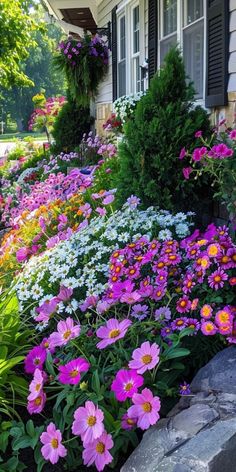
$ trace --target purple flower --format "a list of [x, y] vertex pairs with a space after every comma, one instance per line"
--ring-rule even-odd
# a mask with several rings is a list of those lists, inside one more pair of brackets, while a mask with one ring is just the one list
[[223, 287], [224, 286], [224, 282], [228, 279], [228, 275], [221, 269], [219, 268], [211, 274], [208, 278], [208, 280], [209, 286], [215, 290], [219, 290], [218, 289]]
[[183, 168], [183, 172], [184, 178], [188, 180], [191, 173], [193, 169], [191, 168], [193, 167], [185, 167], [187, 168]]
[[154, 314], [155, 320], [170, 320], [171, 318], [171, 312], [169, 308], [164, 306], [160, 308], [155, 310]]
[[180, 161], [181, 160], [186, 156], [186, 151], [185, 147], [183, 147], [180, 152], [179, 157]]
[[179, 387], [179, 391], [180, 395], [189, 395], [191, 394], [190, 385], [184, 381]]
[[131, 208], [135, 209], [140, 203], [140, 199], [137, 197], [133, 195], [131, 195], [127, 200], [127, 202], [130, 207]]
[[135, 305], [134, 305], [131, 312], [131, 316], [138, 319], [140, 321], [141, 321], [147, 317], [148, 313], [148, 306], [146, 305], [137, 304]]

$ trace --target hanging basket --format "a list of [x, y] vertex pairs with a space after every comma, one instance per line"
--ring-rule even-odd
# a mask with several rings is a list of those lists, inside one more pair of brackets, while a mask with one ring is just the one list
[[98, 35], [94, 36], [86, 35], [85, 37], [79, 40], [72, 39], [70, 40], [61, 42], [58, 47], [59, 51], [54, 61], [58, 69], [64, 70], [68, 81], [69, 90], [73, 99], [76, 101], [78, 105], [85, 107], [89, 105], [90, 99], [95, 97], [98, 91], [99, 83], [102, 81], [108, 70], [109, 52], [108, 48], [103, 40]]

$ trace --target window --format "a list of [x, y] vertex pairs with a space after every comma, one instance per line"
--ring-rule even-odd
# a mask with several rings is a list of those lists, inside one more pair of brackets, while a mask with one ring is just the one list
[[118, 46], [119, 44], [118, 51], [118, 95], [121, 96], [125, 94], [126, 92], [126, 31], [125, 16], [121, 16], [119, 19], [118, 36]]
[[140, 56], [140, 49], [139, 45], [140, 41], [140, 36], [139, 13], [139, 7], [137, 4], [132, 10], [132, 56], [131, 61], [132, 59], [132, 72], [133, 92], [135, 93], [140, 91], [141, 89], [141, 83]]
[[160, 65], [162, 64], [165, 56], [171, 47], [178, 43], [182, 49], [186, 69], [186, 73], [193, 82], [196, 92], [196, 98], [199, 99], [203, 98], [204, 90], [203, 91], [204, 79], [204, 5], [204, 0], [159, 0], [160, 24], [160, 39], [159, 43], [160, 55]]
[[117, 72], [118, 86], [118, 96], [140, 92], [144, 87], [144, 80], [141, 76], [141, 70], [140, 66], [145, 59], [144, 22], [144, 2], [139, 4], [137, 0], [124, 0], [124, 5], [117, 8], [118, 48], [118, 68]]

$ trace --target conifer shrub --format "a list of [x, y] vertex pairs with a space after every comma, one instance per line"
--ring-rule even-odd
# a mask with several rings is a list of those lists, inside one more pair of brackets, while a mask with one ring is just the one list
[[166, 209], [176, 208], [181, 209], [193, 207], [197, 200], [206, 198], [209, 192], [209, 186], [206, 181], [199, 185], [196, 181], [192, 182], [188, 181], [183, 182], [182, 173], [183, 166], [178, 158], [180, 151], [183, 147], [191, 148], [191, 144], [196, 145], [196, 139], [194, 135], [197, 130], [202, 130], [206, 136], [210, 134], [210, 125], [207, 113], [201, 106], [193, 106], [195, 92], [192, 84], [186, 78], [183, 60], [179, 48], [172, 48], [166, 56], [164, 66], [152, 79], [149, 89], [138, 104], [133, 119], [128, 122], [125, 128], [125, 137], [119, 148], [120, 171], [117, 176], [118, 204], [123, 203], [131, 193], [139, 196], [145, 206], [156, 205]]
[[53, 137], [55, 140], [55, 144], [53, 148], [54, 153], [66, 152], [70, 152], [74, 150], [81, 142], [84, 133], [89, 133], [92, 120], [90, 116], [90, 111], [89, 107], [79, 107], [73, 99], [68, 95], [67, 102], [63, 106], [58, 115], [55, 121], [54, 128], [52, 132]]

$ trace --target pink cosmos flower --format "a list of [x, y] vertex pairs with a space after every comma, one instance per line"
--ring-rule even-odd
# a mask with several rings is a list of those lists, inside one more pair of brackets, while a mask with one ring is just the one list
[[51, 300], [47, 300], [41, 305], [37, 308], [36, 307], [36, 311], [38, 314], [35, 318], [36, 321], [43, 322], [48, 321], [52, 315], [56, 312], [58, 304], [58, 301], [56, 297], [53, 297]]
[[72, 339], [76, 338], [80, 333], [80, 324], [74, 325], [74, 322], [72, 318], [68, 317], [65, 321], [60, 321], [57, 325], [57, 332], [53, 332], [50, 336], [49, 338], [50, 344], [54, 347], [65, 345]]
[[40, 437], [40, 440], [43, 445], [42, 449], [41, 447], [41, 452], [45, 460], [49, 460], [52, 464], [56, 464], [58, 461], [60, 457], [64, 457], [68, 454], [66, 449], [62, 444], [62, 435], [60, 431], [56, 429], [55, 425], [51, 422], [48, 426], [46, 432], [43, 432]]
[[185, 167], [187, 168], [183, 168], [183, 172], [184, 178], [188, 180], [191, 173], [193, 169], [191, 168], [193, 167]]
[[105, 208], [98, 207], [97, 206], [96, 211], [100, 216], [105, 216], [107, 212]]
[[106, 326], [103, 326], [98, 329], [96, 333], [97, 337], [103, 339], [97, 345], [98, 349], [103, 349], [107, 347], [109, 345], [124, 337], [129, 327], [132, 323], [130, 320], [126, 319], [120, 322], [116, 319], [112, 318], [112, 319], [108, 320], [106, 324]]
[[129, 408], [127, 413], [129, 418], [137, 418], [137, 426], [144, 430], [148, 429], [150, 425], [154, 425], [158, 421], [160, 417], [159, 412], [161, 405], [159, 397], [154, 397], [151, 391], [146, 387], [140, 394], [136, 393], [133, 396], [132, 401], [134, 405]]
[[101, 409], [98, 408], [94, 403], [90, 401], [85, 401], [85, 407], [80, 407], [75, 411], [74, 416], [75, 420], [72, 425], [72, 434], [81, 436], [84, 445], [85, 445], [100, 437], [104, 431], [104, 424], [103, 426], [104, 415]]
[[141, 299], [141, 295], [136, 291], [132, 291], [134, 292], [127, 292], [122, 295], [120, 299], [121, 302], [124, 303], [131, 304], [135, 303]]
[[132, 358], [133, 358], [129, 363], [129, 368], [136, 370], [137, 370], [138, 374], [143, 374], [146, 370], [150, 370], [152, 369], [158, 364], [159, 360], [159, 356], [160, 350], [159, 346], [155, 343], [151, 344], [150, 343], [149, 341], [146, 341], [138, 348], [133, 351]]
[[64, 365], [60, 365], [59, 368], [60, 373], [58, 378], [61, 383], [66, 384], [76, 385], [80, 382], [81, 372], [85, 372], [89, 369], [90, 365], [86, 359], [82, 358], [78, 358], [71, 361]]
[[235, 140], [236, 138], [236, 129], [233, 129], [230, 133], [229, 135], [230, 139]]
[[27, 355], [24, 362], [25, 368], [25, 372], [28, 373], [33, 374], [36, 369], [40, 369], [41, 370], [43, 369], [43, 365], [46, 359], [46, 350], [39, 346], [37, 346], [32, 349], [31, 350]]
[[62, 286], [61, 285], [59, 293], [56, 298], [59, 302], [69, 301], [73, 293], [73, 289], [71, 288], [69, 288]]
[[181, 160], [186, 156], [186, 151], [185, 147], [183, 147], [180, 152], [179, 157], [180, 161]]
[[135, 427], [137, 423], [137, 419], [135, 418], [129, 418], [127, 413], [126, 413], [122, 416], [121, 421], [121, 425], [123, 429], [127, 430], [131, 430]]
[[85, 448], [82, 455], [83, 455], [84, 464], [89, 467], [94, 463], [98, 471], [100, 472], [104, 469], [106, 465], [112, 462], [113, 458], [109, 451], [114, 445], [112, 438], [112, 436], [104, 431], [102, 435], [97, 439], [85, 446]]
[[41, 391], [37, 397], [32, 400], [28, 401], [27, 408], [28, 412], [32, 415], [32, 414], [41, 413], [43, 409], [46, 402], [46, 395], [41, 389]]
[[27, 247], [23, 247], [18, 250], [17, 249], [16, 255], [17, 261], [20, 262], [24, 262], [27, 258], [30, 253], [29, 249]]
[[114, 200], [115, 196], [114, 198], [114, 195], [110, 195], [106, 196], [103, 200], [102, 203], [105, 205], [111, 204]]
[[27, 398], [28, 398], [29, 401], [31, 401], [38, 397], [43, 387], [44, 382], [44, 378], [42, 372], [42, 371], [37, 368], [34, 373], [34, 377], [29, 386], [30, 393]]
[[120, 401], [124, 401], [128, 398], [132, 398], [133, 394], [137, 392], [139, 387], [143, 385], [144, 381], [143, 377], [137, 374], [137, 372], [133, 370], [119, 370], [116, 375], [115, 379], [113, 381], [111, 386], [111, 390], [115, 393], [116, 398]]

